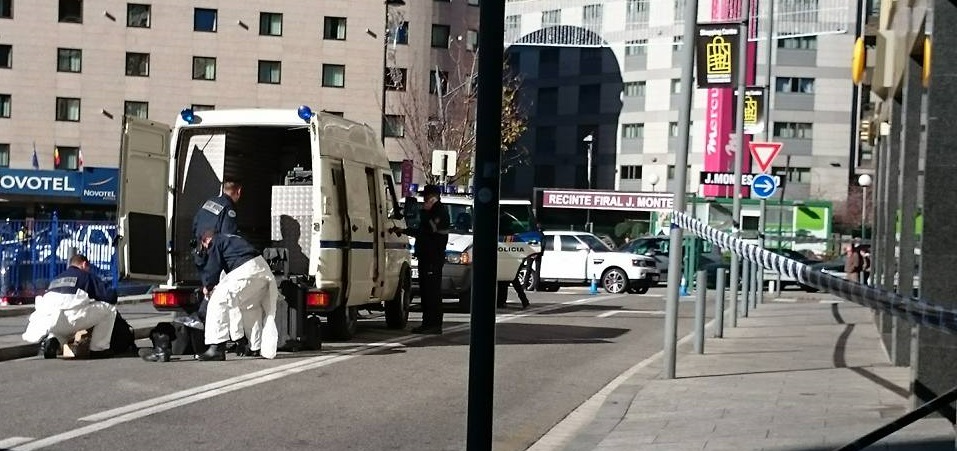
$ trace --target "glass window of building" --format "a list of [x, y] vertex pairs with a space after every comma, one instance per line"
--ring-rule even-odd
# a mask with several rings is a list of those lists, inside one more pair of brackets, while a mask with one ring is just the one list
[[601, 84], [589, 84], [579, 86], [579, 98], [578, 104], [580, 113], [589, 114], [596, 114], [600, 112], [601, 100]]
[[678, 122], [669, 122], [669, 136], [672, 137], [678, 137], [679, 133], [679, 127]]
[[217, 32], [217, 26], [218, 10], [214, 9], [200, 8], [194, 8], [194, 31], [207, 32]]
[[470, 29], [466, 33], [466, 47], [468, 51], [475, 51], [478, 47], [478, 31]]
[[56, 121], [80, 122], [80, 110], [81, 100], [78, 98], [72, 98], [56, 97]]
[[632, 28], [636, 28], [641, 25], [647, 25], [650, 18], [650, 0], [627, 0], [626, 7], [626, 27]]
[[126, 52], [126, 70], [125, 72], [127, 76], [140, 76], [144, 77], [149, 76], [149, 72], [150, 54], [146, 53], [140, 53]]
[[811, 78], [797, 77], [776, 77], [776, 91], [784, 93], [793, 93], [812, 94], [814, 91], [814, 85], [815, 79]]
[[76, 49], [58, 48], [57, 69], [58, 72], [65, 72], [80, 73], [81, 71], [82, 55], [82, 50]]
[[648, 39], [639, 39], [635, 40], [627, 41], [625, 45], [625, 56], [643, 55], [647, 53]]
[[810, 168], [794, 167], [787, 167], [773, 166], [771, 173], [783, 177], [787, 182], [800, 183], [810, 183], [811, 179], [811, 172]]
[[396, 25], [393, 30], [391, 27], [386, 33], [389, 43], [396, 45], [408, 45], [409, 22], [405, 21]]
[[337, 87], [341, 88], [344, 87], [345, 66], [336, 64], [322, 64], [322, 87]]
[[601, 33], [602, 27], [603, 13], [602, 4], [593, 4], [591, 5], [585, 5], [583, 9], [583, 27], [597, 33]]
[[627, 139], [642, 138], [644, 130], [644, 123], [633, 123], [629, 124], [622, 124], [622, 138]]
[[343, 17], [324, 17], [324, 24], [323, 37], [327, 40], [346, 40], [346, 34], [347, 18]]
[[59, 22], [64, 23], [83, 23], [83, 0], [59, 0], [59, 7], [58, 12]]
[[621, 165], [620, 168], [620, 178], [624, 180], [636, 180], [642, 178], [642, 165]]
[[10, 94], [0, 94], [0, 118], [11, 118], [11, 109], [12, 99]]
[[0, 143], [0, 167], [7, 168], [9, 167], [10, 159], [10, 143]]
[[561, 25], [561, 11], [559, 8], [554, 10], [548, 10], [542, 12], [542, 28], [557, 26]]
[[12, 68], [12, 45], [0, 44], [0, 68]]
[[681, 51], [680, 50], [683, 43], [683, 36], [673, 36], [672, 39], [672, 51], [675, 52]]
[[815, 50], [817, 47], [817, 40], [815, 36], [805, 36], [803, 37], [796, 37], [780, 39], [777, 42], [777, 47], [779, 48], [797, 50]]
[[538, 89], [537, 112], [540, 115], [554, 115], [558, 114], [558, 87], [543, 87]]
[[431, 70], [429, 76], [429, 90], [430, 94], [437, 94], [440, 90], [443, 95], [448, 93], [448, 71], [439, 71]]
[[265, 36], [282, 36], [282, 21], [283, 15], [280, 13], [260, 12], [260, 35]]
[[127, 27], [142, 28], [150, 28], [151, 24], [151, 5], [147, 4], [143, 4], [127, 3]]
[[774, 136], [779, 138], [802, 139], [812, 139], [813, 135], [813, 123], [787, 122], [774, 122]]
[[215, 105], [207, 104], [192, 104], [190, 108], [194, 111], [202, 111], [215, 110]]
[[13, 16], [12, 6], [13, 0], [0, 0], [0, 18], [12, 18]]
[[400, 115], [386, 115], [384, 123], [385, 129], [383, 133], [385, 137], [399, 138], [404, 137], [405, 116]]
[[450, 40], [450, 25], [434, 24], [432, 25], [431, 40], [431, 46], [434, 48], [448, 48]]
[[681, 80], [679, 79], [672, 79], [671, 81], [670, 90], [671, 94], [675, 95], [676, 94], [680, 94], [681, 92]]
[[644, 97], [646, 90], [646, 81], [636, 81], [634, 82], [625, 82], [623, 91], [626, 97]]
[[265, 84], [280, 84], [281, 80], [281, 61], [272, 61], [258, 60], [258, 83]]
[[146, 119], [148, 118], [148, 102], [134, 101], [125, 101], [124, 106], [124, 114], [128, 116]]
[[407, 68], [390, 67], [385, 69], [384, 74], [385, 89], [392, 91], [405, 91], [407, 83]]
[[192, 70], [193, 74], [192, 76], [193, 80], [209, 80], [211, 81], [216, 79], [216, 58], [212, 57], [193, 57], [193, 66]]
[[521, 15], [510, 15], [505, 17], [505, 38], [506, 42], [512, 42], [516, 40], [520, 37], [521, 33]]
[[75, 147], [57, 146], [54, 151], [54, 169], [63, 170], [78, 170], [80, 167], [79, 161], [80, 147]]
[[675, 24], [684, 24], [684, 11], [686, 8], [687, 0], [675, 0], [674, 7], [673, 16]]

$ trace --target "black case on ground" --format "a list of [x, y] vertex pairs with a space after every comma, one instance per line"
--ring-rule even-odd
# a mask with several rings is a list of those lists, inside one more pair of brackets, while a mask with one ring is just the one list
[[278, 288], [281, 295], [276, 304], [276, 324], [279, 336], [278, 349], [285, 351], [314, 350], [321, 349], [320, 318], [315, 315], [309, 315], [305, 310], [306, 303], [305, 296], [309, 285], [299, 278], [289, 278], [289, 269], [288, 250], [284, 248], [266, 248], [263, 253], [264, 258], [269, 264], [274, 274], [279, 276], [279, 284]]

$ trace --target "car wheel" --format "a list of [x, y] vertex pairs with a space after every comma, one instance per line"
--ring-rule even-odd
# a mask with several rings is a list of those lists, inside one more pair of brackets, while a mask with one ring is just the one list
[[331, 338], [338, 340], [349, 340], [355, 335], [358, 319], [358, 308], [342, 305], [331, 312], [328, 318], [328, 324], [330, 331]]
[[407, 325], [412, 298], [410, 286], [410, 280], [407, 272], [403, 272], [400, 282], [393, 299], [385, 302], [385, 314], [387, 327], [393, 329], [400, 329]]
[[636, 288], [635, 291], [638, 294], [644, 294], [648, 292], [650, 288], [648, 285], [641, 285]]
[[624, 271], [618, 268], [609, 268], [602, 276], [602, 285], [607, 292], [613, 294], [619, 294], [625, 292], [629, 285], [628, 277], [624, 272]]
[[537, 281], [537, 273], [534, 271], [529, 271], [527, 267], [522, 267], [524, 268], [520, 269], [516, 277], [520, 285], [523, 280], [525, 280], [526, 274], [528, 274], [527, 282], [522, 287], [527, 291], [534, 291]]

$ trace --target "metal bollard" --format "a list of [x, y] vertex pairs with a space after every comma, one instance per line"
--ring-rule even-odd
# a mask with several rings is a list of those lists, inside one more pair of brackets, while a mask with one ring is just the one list
[[750, 281], [751, 285], [750, 289], [751, 291], [751, 301], [752, 309], [756, 310], [757, 306], [758, 294], [760, 290], [758, 283], [758, 276], [762, 269], [760, 265], [755, 262], [752, 266], [752, 276]]
[[742, 302], [742, 317], [746, 319], [749, 315], [750, 293], [751, 266], [750, 262], [744, 259], [743, 264], [741, 287], [742, 295], [741, 304]]
[[725, 306], [725, 284], [726, 270], [722, 268], [718, 268], [716, 271], [716, 285], [715, 308], [715, 321], [714, 338], [723, 338]]
[[704, 341], [705, 317], [707, 285], [707, 272], [704, 270], [699, 270], [697, 274], [697, 289], [695, 307], [695, 315], [694, 319], [695, 329], [694, 349], [697, 354], [703, 354], [704, 350]]

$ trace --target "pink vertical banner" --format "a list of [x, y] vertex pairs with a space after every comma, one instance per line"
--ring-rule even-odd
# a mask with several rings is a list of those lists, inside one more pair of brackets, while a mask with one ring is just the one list
[[[731, 138], [735, 131], [734, 116], [736, 104], [733, 88], [712, 88], [707, 90], [707, 97], [705, 111], [705, 137], [704, 170], [710, 172], [733, 172], [736, 142], [732, 143]], [[723, 22], [740, 20], [742, 6], [740, 0], [712, 0], [712, 10], [711, 19], [715, 22]], [[749, 42], [746, 50], [747, 68], [745, 76], [747, 85], [753, 84], [755, 79], [756, 43]], [[705, 185], [702, 189], [705, 197], [732, 197], [733, 186]], [[737, 154], [743, 155], [742, 166], [743, 173], [750, 173], [751, 160], [747, 145], [750, 141], [750, 136], [745, 135], [745, 148]], [[756, 36], [757, 1], [752, 1], [749, 28], [749, 36]], [[748, 187], [741, 187], [741, 196], [747, 197], [749, 193]]]

